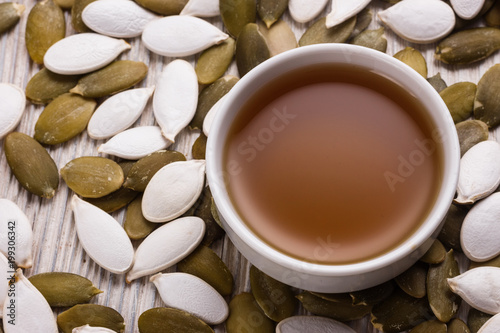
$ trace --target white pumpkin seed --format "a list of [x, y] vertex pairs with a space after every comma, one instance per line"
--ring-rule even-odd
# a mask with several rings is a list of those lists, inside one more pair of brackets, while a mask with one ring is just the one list
[[327, 15], [326, 20], [326, 25], [328, 29], [339, 24], [343, 22], [357, 14], [365, 8], [372, 0], [352, 0], [348, 1], [340, 0], [332, 0], [331, 5], [331, 12]]
[[[73, 328], [72, 333], [114, 333], [116, 332], [112, 330], [104, 327], [95, 327], [89, 326], [88, 324], [83, 326]], [[124, 0], [119, 0], [122, 1]]]
[[294, 316], [283, 320], [279, 322], [276, 328], [276, 333], [292, 333], [315, 332], [325, 332], [348, 333], [356, 333], [353, 329], [346, 325], [336, 320], [324, 317], [316, 316]]
[[18, 125], [24, 112], [26, 103], [26, 99], [24, 91], [15, 85], [7, 83], [0, 83], [0, 139], [1, 139]]
[[135, 160], [146, 156], [156, 151], [167, 148], [172, 142], [169, 141], [162, 135], [160, 127], [156, 126], [142, 126], [129, 129], [115, 135], [110, 140], [103, 144], [98, 148], [98, 152], [108, 154], [127, 159]]
[[443, 1], [437, 0], [407, 0], [401, 1], [385, 10], [378, 13], [379, 18], [391, 29], [402, 38], [415, 43], [430, 43], [439, 40], [451, 32], [455, 25], [455, 15], [452, 8], [448, 4]]
[[304, 23], [308, 22], [318, 16], [325, 7], [328, 1], [329, 0], [289, 0], [288, 8], [292, 17], [295, 21], [300, 23]]
[[14, 305], [14, 319], [11, 318], [3, 320], [4, 333], [17, 333], [34, 332], [55, 333], [59, 332], [53, 312], [45, 298], [30, 282], [23, 274], [22, 269], [17, 269], [15, 276], [15, 285], [8, 288], [13, 288], [16, 292], [11, 292], [3, 305], [4, 318], [11, 312], [10, 306]]
[[459, 296], [471, 306], [483, 312], [490, 314], [496, 314], [500, 312], [500, 268], [488, 266], [484, 266], [468, 270], [464, 273], [452, 278], [447, 279], [450, 289]]
[[[3, 281], [0, 285], [0, 304], [3, 305], [5, 301], [7, 297], [8, 290], [9, 285], [8, 282], [11, 277], [12, 276], [8, 273], [13, 271], [14, 267], [14, 265], [9, 263], [6, 257], [0, 252], [0, 277]], [[0, 318], [4, 317], [3, 316], [3, 306], [0, 309]]]
[[14, 237], [15, 256], [12, 256], [14, 261], [19, 267], [28, 268], [32, 266], [33, 262], [32, 254], [33, 234], [31, 224], [24, 212], [13, 202], [7, 199], [0, 199], [0, 251], [7, 257], [9, 257], [8, 249], [10, 240], [12, 246], [12, 237]]
[[187, 211], [196, 201], [203, 189], [205, 174], [205, 160], [191, 160], [170, 163], [162, 168], [152, 177], [145, 190], [142, 203], [142, 211], [144, 216], [148, 221], [155, 222], [165, 222], [177, 218]]
[[205, 232], [205, 222], [200, 218], [191, 216], [177, 219], [162, 226], [151, 233], [139, 246], [136, 251], [134, 263], [132, 268], [127, 274], [126, 280], [129, 282], [146, 275], [153, 274], [170, 267], [186, 257], [200, 244]]
[[203, 123], [203, 133], [208, 137], [213, 121], [214, 120], [216, 115], [227, 95], [228, 94], [226, 94], [216, 102], [208, 112], [205, 117]]
[[133, 1], [113, 0], [102, 0], [95, 1], [86, 6], [82, 13], [82, 18], [87, 27], [98, 33], [112, 37], [125, 38], [132, 38], [141, 35], [146, 25], [151, 21], [160, 18], [157, 15], [143, 8]]
[[483, 7], [485, 0], [451, 0], [450, 2], [456, 15], [465, 20], [470, 20], [477, 16]]
[[157, 89], [153, 99], [153, 109], [155, 118], [161, 129], [163, 134], [169, 141], [174, 142], [177, 134], [190, 123], [196, 111], [198, 100], [198, 81], [196, 73], [192, 65], [184, 60], [179, 59], [171, 62], [164, 68], [157, 83]]
[[500, 143], [490, 140], [478, 143], [465, 153], [460, 162], [460, 169], [457, 190], [458, 195], [454, 201], [459, 204], [471, 204], [489, 195], [495, 191], [500, 184]]
[[202, 19], [186, 15], [173, 15], [150, 22], [145, 28], [142, 35], [142, 39], [146, 48], [153, 52], [164, 56], [175, 57], [182, 57], [192, 55], [202, 51], [213, 45], [220, 43], [229, 37], [229, 36], [213, 25]]
[[151, 277], [149, 281], [153, 282], [158, 291], [163, 302], [169, 307], [180, 309], [190, 313], [199, 318], [209, 325], [214, 325], [222, 323], [227, 317], [229, 312], [228, 305], [222, 296], [209, 284], [200, 278], [190, 274], [177, 272], [173, 273], [163, 274], [159, 273]]
[[212, 17], [220, 15], [219, 4], [219, 0], [189, 0], [179, 15], [187, 15], [201, 17]]
[[122, 227], [113, 217], [101, 209], [81, 199], [77, 195], [73, 195], [71, 206], [73, 212], [79, 241], [86, 252], [98, 265], [113, 273], [120, 274], [124, 273], [129, 270], [132, 265], [134, 256], [134, 250], [131, 241]]
[[60, 74], [70, 75], [75, 74], [83, 74], [91, 72], [101, 68], [112, 62], [120, 53], [130, 48], [129, 44], [123, 40], [109, 37], [94, 33], [82, 33], [69, 36], [57, 42], [49, 48], [44, 57], [44, 65], [51, 71]]
[[[89, 136], [94, 139], [104, 139], [109, 138], [125, 130], [134, 124], [141, 115], [154, 90], [154, 86], [149, 88], [143, 88], [127, 90], [112, 96], [106, 100], [99, 106], [90, 119], [87, 129]], [[121, 2], [124, 0], [116, 0]]]
[[499, 313], [490, 318], [479, 330], [477, 333], [498, 333], [500, 330], [500, 313]]
[[462, 250], [471, 261], [482, 262], [489, 260], [500, 254], [500, 228], [497, 226], [500, 219], [500, 193], [495, 193], [475, 204], [465, 217], [461, 230], [461, 242]]

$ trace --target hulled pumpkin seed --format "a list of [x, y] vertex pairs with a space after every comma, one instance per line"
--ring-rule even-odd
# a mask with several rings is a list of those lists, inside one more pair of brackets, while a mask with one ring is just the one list
[[234, 56], [236, 43], [234, 39], [228, 37], [225, 41], [218, 45], [215, 45], [204, 51], [200, 56], [196, 64], [195, 70], [197, 75], [198, 81], [201, 84], [211, 84], [221, 77], [226, 71], [231, 63]]
[[288, 0], [259, 0], [257, 4], [257, 11], [261, 19], [269, 29], [276, 21], [278, 21], [288, 6]]
[[236, 43], [236, 61], [240, 77], [242, 77], [248, 73], [252, 69], [261, 63], [270, 58], [270, 51], [267, 45], [267, 43], [264, 37], [260, 32], [256, 23], [248, 23], [241, 31]]
[[87, 5], [97, 0], [73, 0], [74, 2], [71, 8], [71, 23], [73, 28], [78, 32], [82, 33], [92, 31], [85, 24], [82, 18], [82, 14]]
[[72, 331], [72, 333], [113, 333], [116, 332], [107, 328], [101, 327], [97, 327], [89, 326], [87, 323], [86, 325], [74, 328]]
[[326, 18], [322, 18], [317, 21], [306, 30], [302, 36], [299, 41], [299, 46], [303, 46], [322, 43], [342, 43], [348, 40], [352, 33], [354, 29], [356, 22], [356, 17], [353, 17], [338, 25], [331, 28], [326, 28]]
[[417, 262], [411, 267], [407, 270], [395, 278], [395, 281], [401, 289], [409, 295], [416, 298], [421, 298], [425, 297], [427, 293], [426, 288], [426, 282], [428, 271], [428, 265], [421, 262]]
[[220, 228], [223, 228], [223, 226], [219, 216], [217, 208], [215, 202], [212, 197], [211, 210], [212, 216], [218, 225], [222, 227]]
[[441, 77], [440, 73], [437, 73], [437, 74], [431, 77], [427, 78], [427, 81], [432, 85], [435, 90], [439, 93], [446, 88], [447, 88], [447, 84], [446, 83]]
[[447, 325], [447, 333], [471, 333], [470, 329], [469, 328], [465, 322], [458, 318], [453, 318]]
[[224, 236], [225, 232], [224, 231], [213, 218], [211, 210], [212, 195], [209, 186], [205, 186], [199, 198], [197, 203], [195, 204], [196, 208], [194, 212], [194, 215], [199, 217], [204, 220], [206, 227], [206, 231], [202, 243], [208, 246], [212, 244], [215, 240], [220, 238]]
[[274, 333], [275, 331], [274, 324], [262, 311], [252, 294], [248, 293], [241, 293], [233, 298], [229, 304], [230, 313], [226, 323], [226, 329], [228, 333], [238, 333], [244, 331], [248, 333]]
[[373, 306], [361, 305], [354, 305], [350, 302], [339, 302], [329, 301], [317, 296], [316, 296], [309, 292], [304, 292], [296, 296], [306, 310], [316, 315], [323, 316], [342, 321], [348, 321], [360, 319], [370, 312]]
[[452, 34], [440, 42], [436, 48], [435, 57], [442, 62], [450, 64], [469, 64], [486, 58], [500, 48], [500, 29], [488, 27], [483, 28], [476, 28], [460, 31]]
[[65, 37], [65, 20], [64, 15], [60, 7], [55, 4], [52, 0], [44, 0], [37, 3], [31, 10], [28, 17], [26, 25], [25, 40], [29, 56], [36, 64], [43, 64], [44, 60], [44, 56], [48, 49], [54, 44]]
[[123, 171], [117, 163], [107, 158], [92, 156], [83, 156], [75, 159], [67, 163], [61, 170], [61, 175], [68, 187], [81, 196], [88, 198], [99, 198], [111, 193], [119, 189], [123, 183], [124, 179]]
[[426, 61], [422, 54], [417, 50], [411, 47], [407, 47], [393, 55], [394, 57], [414, 69], [414, 70], [425, 78], [427, 78], [427, 66]]
[[124, 186], [135, 191], [144, 192], [152, 177], [163, 167], [173, 162], [182, 161], [186, 161], [186, 157], [182, 153], [171, 150], [159, 150], [141, 159], [134, 164], [126, 178]]
[[412, 329], [411, 328], [410, 333], [426, 333], [430, 332], [437, 333], [447, 333], [447, 325], [444, 323], [437, 320], [431, 320], [423, 322]]
[[387, 40], [384, 34], [384, 28], [380, 27], [379, 29], [371, 30], [366, 30], [362, 32], [358, 35], [352, 40], [352, 44], [356, 45], [363, 46], [377, 50], [385, 53], [387, 49]]
[[479, 332], [480, 328], [492, 317], [492, 315], [482, 312], [473, 308], [472, 307], [469, 311], [468, 315], [467, 320], [468, 325], [472, 333], [476, 333]]
[[346, 21], [348, 19], [356, 15], [368, 5], [372, 0], [356, 0], [352, 1], [332, 0], [332, 9], [330, 13], [326, 17], [326, 27], [331, 28]]
[[371, 321], [374, 327], [379, 330], [386, 333], [396, 333], [410, 329], [422, 322], [432, 317], [432, 312], [430, 308], [427, 299], [423, 298], [415, 298], [410, 296], [401, 290], [396, 290], [391, 296], [384, 301], [374, 306], [371, 315]]
[[351, 38], [354, 38], [367, 29], [371, 22], [372, 22], [373, 16], [372, 10], [368, 7], [366, 7], [366, 8], [356, 15], [356, 24], [351, 34]]
[[81, 78], [76, 86], [70, 90], [70, 92], [91, 98], [98, 98], [113, 94], [128, 89], [141, 81], [147, 76], [148, 68], [143, 62], [139, 62], [127, 60], [118, 60], [103, 68], [97, 71], [87, 75]]
[[460, 145], [461, 157], [471, 148], [475, 145], [483, 141], [488, 140], [489, 136], [488, 126], [483, 122], [479, 120], [467, 120], [456, 124], [456, 128], [459, 140]]
[[0, 100], [3, 104], [2, 109], [0, 113], [0, 140], [8, 133], [17, 127], [24, 113], [26, 104], [26, 98], [24, 93], [21, 88], [15, 85], [7, 83], [0, 83]]
[[298, 45], [295, 35], [288, 24], [284, 20], [279, 20], [268, 29], [262, 22], [258, 22], [259, 30], [265, 39], [270, 52], [270, 56], [272, 57], [285, 51], [290, 50], [297, 47]]
[[257, 302], [267, 317], [276, 322], [278, 322], [292, 316], [295, 310], [297, 304], [293, 293], [290, 287], [265, 274], [254, 266], [250, 267], [250, 279], [251, 291]]
[[217, 102], [219, 100], [231, 90], [233, 86], [237, 83], [239, 79], [234, 76], [229, 75], [221, 78], [202, 90], [198, 98], [198, 103], [195, 115], [189, 125], [191, 129], [202, 129], [203, 125], [204, 119], [209, 111]]
[[214, 332], [206, 323], [194, 316], [182, 310], [171, 308], [159, 307], [161, 308], [153, 308], [146, 311], [141, 314], [138, 320], [139, 333], [177, 332], [192, 333], [212, 333]]
[[60, 7], [63, 9], [71, 9], [74, 4], [74, 0], [55, 0], [54, 2]]
[[496, 0], [491, 8], [484, 16], [485, 21], [487, 26], [494, 27], [500, 27], [500, 4]]
[[169, 15], [178, 15], [182, 10], [188, 1], [189, 0], [171, 0], [167, 1], [159, 0], [136, 0], [137, 3], [145, 8], [162, 15], [168, 16]]
[[179, 15], [188, 15], [200, 17], [212, 17], [220, 15], [219, 2], [218, 0], [190, 0], [184, 7]]
[[132, 268], [127, 274], [126, 281], [130, 282], [140, 277], [156, 273], [170, 267], [186, 257], [199, 245], [203, 237], [205, 230], [205, 224], [199, 217], [183, 217], [170, 222], [160, 227], [151, 233], [138, 247], [135, 254], [135, 260]]
[[31, 276], [29, 280], [40, 292], [45, 298], [51, 307], [70, 307], [78, 304], [87, 303], [95, 296], [103, 292], [96, 288], [91, 281], [79, 275], [70, 273], [58, 272], [50, 272], [48, 273], [42, 273]]
[[478, 267], [491, 266], [500, 268], [500, 255], [496, 257], [487, 261], [480, 262], [472, 261], [470, 263], [469, 269], [477, 268]]
[[489, 128], [494, 128], [500, 124], [500, 97], [495, 93], [500, 87], [500, 63], [491, 67], [481, 78], [477, 86], [477, 90], [474, 103], [474, 118], [485, 122]]
[[233, 277], [230, 271], [225, 264], [213, 250], [206, 246], [201, 245], [188, 256], [177, 264], [177, 269], [182, 272], [194, 275], [202, 279], [216, 289], [221, 295], [226, 296], [230, 295], [233, 290]]
[[289, 0], [289, 10], [292, 17], [296, 22], [300, 23], [304, 23], [308, 22], [318, 16], [323, 10], [328, 2], [328, 0]]
[[125, 220], [123, 226], [126, 232], [130, 239], [135, 240], [140, 240], [146, 237], [157, 228], [160, 224], [150, 222], [145, 219], [142, 213], [142, 194], [140, 196], [134, 199], [127, 207]]
[[491, 318], [482, 326], [478, 332], [479, 333], [493, 333], [498, 332], [498, 331], [500, 328], [500, 314], [497, 314]]
[[139, 193], [127, 188], [123, 188], [123, 187], [109, 194], [99, 198], [84, 198], [84, 200], [101, 209], [107, 213], [111, 213], [116, 211], [126, 206], [136, 198]]
[[350, 327], [338, 321], [329, 318], [317, 316], [294, 316], [286, 319], [282, 321], [277, 325], [276, 329], [276, 333], [284, 333], [305, 332], [309, 331], [312, 332], [325, 332], [348, 333], [355, 333], [355, 331]]
[[463, 206], [460, 206], [452, 204], [449, 209], [446, 216], [445, 221], [438, 238], [446, 247], [462, 252], [461, 244], [460, 239], [461, 228], [466, 215], [469, 210]]
[[352, 304], [352, 298], [350, 294], [348, 293], [329, 293], [309, 292], [312, 294], [324, 300], [332, 302], [337, 302], [349, 304]]
[[56, 164], [46, 150], [37, 141], [23, 133], [13, 132], [6, 136], [4, 142], [4, 152], [8, 163], [14, 175], [19, 182], [25, 189], [34, 194], [46, 198], [52, 198], [59, 184], [59, 176]]
[[20, 4], [10, 2], [0, 3], [0, 34], [6, 31], [15, 25], [16, 25], [25, 9], [25, 6]]
[[471, 116], [474, 108], [474, 101], [476, 94], [477, 87], [474, 83], [468, 82], [460, 82], [452, 85], [446, 88], [440, 92], [440, 95], [447, 106], [453, 119], [455, 124], [465, 120]]
[[200, 135], [195, 141], [192, 147], [192, 155], [194, 159], [205, 159], [206, 147], [208, 137], [204, 133], [200, 133]]
[[231, 35], [237, 38], [243, 30], [246, 25], [250, 23], [255, 23], [257, 14], [256, 4], [256, 0], [219, 0], [220, 11], [221, 17], [225, 27]]
[[47, 68], [43, 68], [31, 78], [27, 84], [25, 92], [26, 92], [26, 97], [33, 103], [40, 104], [44, 104], [48, 103], [57, 97], [67, 92], [77, 84], [81, 76], [77, 75], [62, 75], [51, 72]]
[[123, 317], [115, 310], [109, 307], [95, 304], [79, 304], [61, 313], [57, 317], [57, 324], [64, 333], [72, 333], [73, 328], [82, 326], [86, 324], [93, 326], [103, 327], [111, 329], [116, 332], [124, 332], [125, 326]]
[[162, 300], [167, 306], [183, 310], [196, 316], [206, 323], [212, 325], [220, 324], [228, 317], [228, 307], [226, 302], [222, 296], [210, 285], [203, 280], [193, 275], [180, 272], [161, 274], [160, 272], [149, 279], [156, 287]]
[[395, 288], [393, 281], [388, 281], [388, 282], [369, 288], [349, 293], [352, 299], [353, 305], [374, 305], [381, 302], [387, 298], [391, 295]]
[[56, 98], [46, 106], [44, 110], [40, 115], [35, 125], [35, 129], [34, 138], [39, 142], [43, 144], [52, 145], [63, 143], [75, 137], [85, 130], [97, 104], [95, 100], [87, 98], [71, 93], [66, 93]]
[[439, 240], [435, 240], [429, 249], [420, 259], [420, 261], [430, 264], [439, 264], [443, 262], [445, 260], [446, 256], [446, 250], [443, 245]]

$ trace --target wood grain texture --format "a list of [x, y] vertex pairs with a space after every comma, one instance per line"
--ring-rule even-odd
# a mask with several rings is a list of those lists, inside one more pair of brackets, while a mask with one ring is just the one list
[[[71, 272], [85, 276], [104, 292], [95, 298], [92, 302], [112, 307], [122, 314], [126, 322], [126, 332], [138, 332], [137, 321], [140, 314], [150, 308], [164, 305], [147, 277], [139, 279], [129, 284], [125, 284], [125, 276], [112, 274], [101, 268], [88, 257], [78, 241], [71, 211], [68, 205], [72, 193], [62, 180], [55, 197], [51, 200], [43, 199], [30, 194], [21, 187], [10, 171], [3, 153], [3, 141], [0, 141], [0, 197], [12, 200], [22, 208], [32, 223], [35, 236], [34, 245], [34, 264], [32, 268], [25, 271], [26, 276], [53, 271]], [[25, 47], [24, 36], [27, 16], [30, 10], [35, 4], [35, 0], [20, 0], [26, 7], [19, 24], [9, 31], [0, 36], [0, 82], [14, 83], [24, 89], [28, 81], [41, 68], [30, 60]], [[448, 85], [462, 81], [470, 81], [476, 83], [487, 69], [500, 60], [500, 54], [496, 54], [488, 59], [470, 66], [453, 66], [445, 65], [434, 60], [435, 44], [419, 45], [404, 41], [386, 28], [388, 43], [387, 53], [391, 56], [408, 45], [420, 50], [427, 60], [429, 77], [439, 72]], [[248, 278], [249, 264], [226, 237], [213, 244], [212, 248], [220, 255], [235, 277], [234, 295], [250, 289]], [[85, 132], [69, 142], [46, 148], [60, 169], [69, 161], [77, 157], [98, 155], [97, 148], [103, 141], [91, 140]], [[154, 85], [164, 66], [173, 59], [153, 54], [146, 50], [139, 38], [128, 40], [132, 47], [119, 58], [145, 62], [149, 67], [149, 72], [145, 80], [137, 86], [148, 87]], [[32, 136], [34, 132], [34, 124], [44, 108], [27, 102], [25, 113], [20, 124], [15, 130]], [[200, 132], [185, 129], [179, 136], [177, 142], [171, 148], [180, 151], [191, 159], [190, 147]], [[377, 28], [382, 24], [375, 16], [376, 12], [389, 6], [386, 2], [374, 0], [370, 5], [375, 15], [369, 29]], [[358, 332], [376, 332], [369, 322], [369, 317], [349, 324]], [[312, 22], [303, 25], [293, 22], [287, 10], [283, 18], [291, 25], [298, 39]], [[135, 126], [154, 124], [151, 101]], [[67, 35], [75, 34], [69, 21], [70, 15], [66, 11], [67, 27]], [[124, 210], [111, 214], [123, 224]], [[223, 28], [220, 17], [207, 20], [220, 28]], [[228, 71], [229, 74], [238, 75], [234, 62]], [[464, 305], [460, 312], [461, 319], [465, 317], [468, 306]], [[215, 332], [225, 332], [224, 325], [215, 326]], [[466, 267], [466, 260], [460, 256], [461, 268]], [[197, 56], [184, 58], [194, 64]], [[320, 16], [325, 16], [329, 10], [328, 6]], [[492, 132], [492, 137], [496, 138], [496, 132]], [[297, 313], [305, 313], [301, 308]], [[140, 243], [135, 241], [134, 248]]]

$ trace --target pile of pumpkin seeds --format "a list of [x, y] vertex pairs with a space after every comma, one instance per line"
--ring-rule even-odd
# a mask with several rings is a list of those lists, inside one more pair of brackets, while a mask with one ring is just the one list
[[[204, 173], [205, 144], [218, 103], [238, 81], [238, 77], [226, 74], [234, 59], [240, 78], [270, 57], [293, 48], [319, 43], [350, 43], [387, 52], [386, 28], [412, 43], [437, 43], [435, 58], [445, 64], [468, 65], [489, 57], [500, 48], [500, 0], [453, 0], [451, 4], [435, 0], [386, 1], [385, 10], [378, 13], [379, 28], [368, 30], [374, 19], [369, 0], [332, 0], [330, 14], [318, 18], [328, 0], [177, 0], [173, 1], [143, 0], [124, 2], [120, 0], [43, 0], [32, 7], [27, 15], [25, 43], [30, 59], [41, 68], [22, 89], [10, 84], [0, 84], [0, 98], [10, 106], [0, 117], [0, 138], [4, 137], [3, 152], [18, 183], [33, 195], [49, 199], [59, 194], [59, 175], [74, 193], [71, 204], [80, 245], [97, 264], [114, 274], [127, 274], [127, 282], [148, 275], [166, 306], [143, 311], [137, 321], [139, 332], [213, 332], [211, 326], [225, 322], [226, 332], [281, 332], [314, 331], [355, 332], [344, 323], [370, 316], [373, 327], [383, 332], [498, 332], [499, 320], [500, 287], [496, 282], [500, 277], [500, 250], [495, 223], [499, 212], [500, 145], [489, 139], [489, 131], [500, 125], [500, 102], [497, 93], [500, 83], [500, 65], [492, 66], [477, 83], [460, 81], [448, 86], [438, 73], [429, 78], [426, 60], [419, 51], [408, 46], [393, 55], [417, 71], [440, 93], [456, 125], [462, 157], [457, 197], [451, 207], [441, 233], [428, 252], [410, 269], [389, 282], [364, 290], [340, 294], [326, 294], [296, 290], [251, 267], [249, 271], [250, 291], [233, 296], [234, 276], [209, 245], [224, 236]], [[124, 332], [125, 320], [114, 308], [88, 303], [102, 292], [83, 276], [61, 272], [46, 272], [25, 278], [20, 268], [31, 268], [32, 233], [27, 218], [13, 201], [0, 198], [0, 221], [23, 221], [24, 251], [15, 263], [9, 263], [8, 252], [0, 246], [2, 270], [19, 267], [12, 282], [26, 293], [18, 301], [36, 315], [22, 316], [16, 328], [4, 319], [5, 332], [31, 331], [34, 327], [45, 332]], [[135, 88], [148, 74], [147, 62], [115, 59], [132, 47], [124, 39], [139, 38], [148, 50], [162, 56], [183, 58], [198, 54], [195, 66], [181, 58], [167, 64], [153, 87]], [[43, 145], [59, 145], [81, 135], [86, 129], [91, 140], [109, 139], [95, 151], [115, 157], [78, 156], [59, 170]], [[9, 2], [0, 4], [0, 34], [11, 34], [26, 7]], [[14, 131], [23, 116], [25, 100], [45, 106], [34, 127], [34, 137]], [[169, 148], [186, 127], [200, 134], [188, 156]], [[151, 98], [157, 126], [133, 127]], [[309, 26], [298, 40], [289, 25], [281, 17], [287, 10], [295, 21]], [[67, 36], [64, 10], [71, 10], [71, 25], [77, 34]], [[470, 258], [470, 271], [460, 274], [457, 258]], [[465, 321], [457, 316], [458, 310], [464, 301], [472, 307]], [[122, 209], [127, 210], [123, 226], [109, 214]], [[219, 29], [204, 18], [220, 16], [225, 28]], [[66, 309], [54, 321], [50, 307]], [[314, 316], [295, 316], [300, 306]], [[158, 273], [175, 265], [178, 273]], [[131, 240], [144, 240], [134, 249]], [[0, 299], [6, 299], [6, 292], [0, 288]]]

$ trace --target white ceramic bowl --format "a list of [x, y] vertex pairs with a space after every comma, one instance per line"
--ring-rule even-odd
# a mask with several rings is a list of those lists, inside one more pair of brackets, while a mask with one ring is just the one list
[[[438, 94], [424, 78], [412, 69], [401, 62], [383, 53], [366, 48], [344, 44], [322, 44], [298, 48], [276, 56], [256, 67], [241, 79], [234, 87], [220, 108], [211, 127], [207, 148], [207, 176], [220, 217], [228, 236], [243, 255], [254, 265], [272, 277], [294, 287], [319, 292], [345, 292], [367, 288], [384, 282], [400, 274], [418, 260], [428, 249], [439, 232], [456, 190], [460, 157], [458, 140], [454, 124], [446, 106]], [[223, 153], [228, 131], [240, 108], [260, 87], [283, 74], [296, 69], [322, 63], [355, 65], [388, 77], [419, 98], [426, 110], [431, 110], [429, 116], [439, 130], [437, 144], [442, 145], [443, 155], [443, 177], [437, 200], [427, 218], [418, 229], [409, 238], [396, 248], [378, 257], [358, 263], [342, 265], [323, 265], [302, 261], [286, 255], [276, 250], [264, 242], [251, 231], [236, 212], [229, 197], [225, 184], [226, 172], [223, 167]]]

